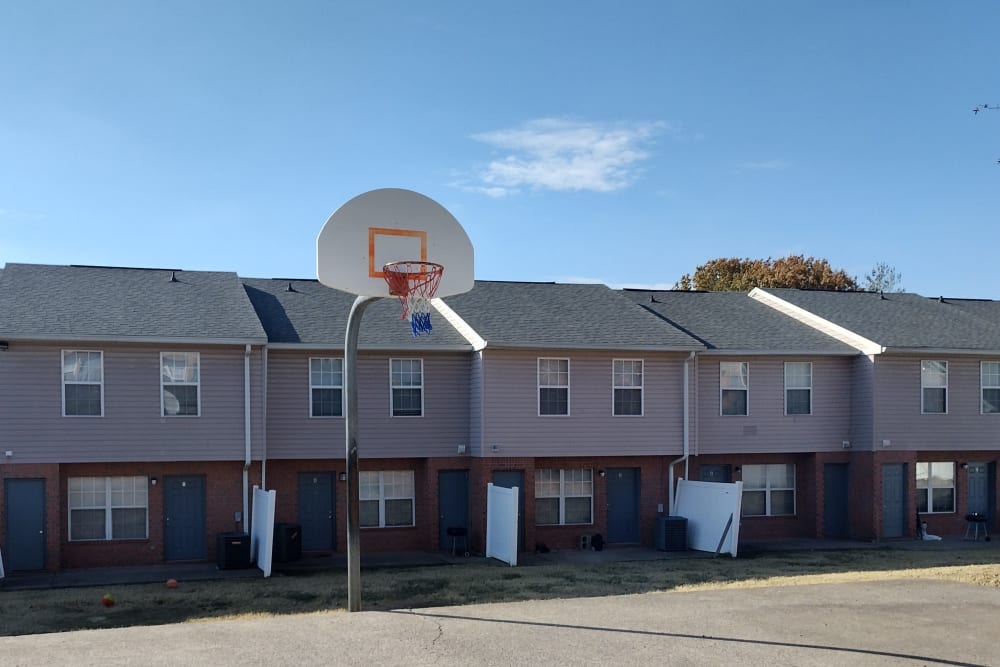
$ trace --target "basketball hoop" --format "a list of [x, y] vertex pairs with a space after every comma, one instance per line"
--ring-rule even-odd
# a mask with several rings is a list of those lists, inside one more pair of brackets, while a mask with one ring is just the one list
[[423, 261], [411, 261], [389, 262], [383, 266], [383, 276], [388, 286], [390, 295], [397, 296], [403, 308], [401, 320], [409, 318], [414, 337], [431, 332], [432, 328], [430, 320], [430, 301], [434, 296], [440, 283], [444, 268], [441, 264]]

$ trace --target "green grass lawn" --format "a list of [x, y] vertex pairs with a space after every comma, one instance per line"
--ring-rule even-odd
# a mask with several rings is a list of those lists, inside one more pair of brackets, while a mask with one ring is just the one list
[[[903, 578], [946, 579], [1000, 588], [1000, 550], [918, 551], [867, 549], [847, 551], [768, 553], [745, 558], [681, 559], [584, 565], [546, 565], [512, 568], [493, 561], [473, 560], [455, 565], [362, 571], [362, 605], [366, 611], [555, 598], [574, 598], [707, 588], [794, 585]], [[163, 624], [238, 616], [340, 611], [347, 606], [347, 579], [343, 569], [292, 576], [277, 576], [267, 579], [234, 579], [182, 582], [176, 590], [155, 584], [8, 592], [0, 588], [0, 635], [16, 635], [84, 629]], [[114, 596], [115, 606], [105, 608], [100, 601], [105, 592]]]

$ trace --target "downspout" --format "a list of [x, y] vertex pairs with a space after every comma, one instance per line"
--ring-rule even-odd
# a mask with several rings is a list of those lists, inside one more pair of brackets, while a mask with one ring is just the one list
[[246, 343], [244, 362], [244, 428], [245, 454], [242, 477], [242, 532], [248, 532], [249, 490], [249, 469], [251, 462], [251, 419], [250, 406], [251, 402], [250, 395], [250, 365], [251, 345]]
[[267, 491], [266, 478], [267, 454], [267, 382], [268, 360], [268, 349], [266, 345], [262, 349], [262, 425], [260, 433], [260, 438], [262, 449], [261, 472], [261, 488]]
[[695, 352], [691, 351], [684, 362], [683, 371], [683, 428], [682, 432], [683, 452], [682, 456], [670, 462], [668, 469], [668, 481], [669, 497], [668, 514], [673, 508], [675, 503], [674, 488], [674, 466], [681, 462], [685, 462], [685, 479], [689, 478], [690, 432], [690, 393], [689, 389], [690, 363], [695, 358]]

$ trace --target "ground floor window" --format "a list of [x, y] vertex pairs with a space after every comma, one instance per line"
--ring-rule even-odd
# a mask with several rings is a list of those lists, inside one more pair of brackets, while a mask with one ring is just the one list
[[754, 464], [742, 466], [743, 495], [742, 500], [742, 516], [786, 516], [795, 514], [795, 464]]
[[593, 492], [592, 469], [567, 470], [540, 469], [535, 471], [535, 505], [536, 525], [547, 525], [592, 524], [592, 508]]
[[68, 479], [69, 521], [69, 541], [136, 539], [148, 538], [148, 485], [146, 476], [122, 476], [118, 477], [81, 477]]
[[916, 463], [917, 511], [921, 513], [944, 513], [955, 512], [955, 467], [953, 462], [941, 462], [921, 463]]
[[415, 494], [414, 475], [413, 471], [377, 471], [377, 472], [360, 472], [360, 527], [398, 527], [415, 525], [414, 502]]

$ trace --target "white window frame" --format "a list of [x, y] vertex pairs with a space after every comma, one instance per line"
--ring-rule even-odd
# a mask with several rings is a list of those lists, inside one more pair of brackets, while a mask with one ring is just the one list
[[[985, 390], [1000, 390], [1000, 361], [992, 360], [990, 361], [981, 361], [981, 367], [980, 371], [981, 381], [981, 396], [980, 414], [1000, 414], [1000, 409], [994, 410], [986, 410]], [[994, 384], [988, 384], [986, 379], [987, 375], [986, 370], [988, 364], [997, 370], [989, 374], [995, 376]]]
[[[953, 514], [957, 512], [957, 506], [958, 502], [957, 495], [956, 463], [948, 461], [936, 461], [934, 462], [917, 462], [915, 468], [915, 485], [917, 494], [925, 493], [927, 505], [925, 511], [916, 510], [921, 514]], [[934, 511], [933, 506], [933, 489], [951, 489], [952, 509]], [[934, 472], [935, 466], [946, 466], [951, 468], [951, 486], [932, 486], [931, 482], [934, 478]], [[921, 466], [927, 466], [927, 486], [923, 488], [917, 486]]]
[[[796, 464], [790, 463], [778, 463], [776, 464], [744, 464], [741, 469], [745, 478], [747, 468], [758, 467], [764, 468], [763, 475], [765, 482], [764, 488], [748, 488], [744, 482], [743, 493], [752, 492], [765, 492], [765, 514], [743, 514], [744, 517], [780, 517], [797, 516], [797, 473]], [[783, 492], [792, 491], [792, 514], [774, 514], [772, 508], [772, 492]], [[770, 482], [770, 476], [767, 469], [774, 466], [779, 466], [786, 468], [791, 467], [791, 478], [793, 483], [791, 487], [779, 486], [772, 486]]]
[[[180, 351], [160, 351], [160, 358], [159, 374], [160, 378], [160, 398], [161, 416], [167, 418], [196, 418], [202, 416], [201, 402], [202, 394], [200, 382], [201, 378], [201, 373], [200, 352]], [[195, 386], [197, 393], [197, 413], [192, 415], [170, 414], [166, 411], [165, 396], [165, 386]], [[196, 381], [179, 381], [175, 380], [169, 381], [165, 380], [163, 371], [164, 365], [164, 360], [166, 355], [180, 355], [194, 358], [197, 366], [197, 377]]]
[[[805, 416], [812, 415], [813, 411], [813, 366], [812, 362], [796, 361], [791, 362], [784, 362], [785, 405], [785, 416]], [[796, 391], [808, 390], [809, 394], [809, 402], [808, 411], [804, 413], [789, 413], [788, 408], [789, 403], [788, 398], [788, 393], [791, 389]], [[788, 370], [790, 365], [804, 365], [808, 367], [808, 386], [796, 386], [790, 383]]]
[[[571, 374], [571, 363], [569, 358], [555, 357], [538, 357], [536, 364], [536, 404], [537, 416], [542, 417], [567, 417], [571, 415], [571, 396], [570, 392]], [[541, 396], [542, 389], [565, 389], [566, 393], [566, 413], [542, 413], [541, 409], [542, 405]], [[542, 370], [541, 366], [543, 361], [548, 362], [565, 362], [566, 366], [566, 380], [565, 384], [542, 384]], [[556, 375], [563, 373], [561, 370], [555, 370]], [[547, 373], [552, 373], [553, 371], [547, 369]]]
[[[558, 498], [559, 522], [552, 524], [544, 524], [538, 523], [536, 514], [536, 525], [543, 526], [588, 525], [594, 525], [594, 476], [593, 469], [586, 468], [574, 469], [559, 469], [559, 495], [542, 495], [538, 493], [539, 473], [543, 471], [555, 472], [554, 469], [543, 468], [536, 471], [535, 499], [543, 498], [547, 499]], [[566, 523], [565, 512], [567, 498], [587, 498], [588, 496], [590, 501], [590, 521], [579, 523]], [[571, 495], [566, 493], [567, 480], [566, 479], [566, 472], [585, 472], [589, 474], [589, 480], [578, 480], [585, 482], [589, 481], [590, 487], [590, 496], [575, 494]]]
[[[87, 477], [70, 477], [67, 481], [67, 507], [68, 527], [67, 540], [72, 542], [136, 541], [149, 539], [149, 507], [148, 478], [144, 476], [139, 476], [123, 475], [125, 476]], [[146, 514], [145, 533], [142, 537], [117, 538], [113, 536], [113, 509], [144, 509]], [[73, 511], [99, 509], [105, 511], [105, 537], [99, 538], [73, 539]], [[69, 490], [74, 479], [82, 479], [103, 480], [104, 486], [104, 505], [83, 505], [74, 507], [72, 494]], [[145, 504], [114, 504], [112, 500], [112, 479], [131, 479], [138, 482], [145, 490]]]
[[[425, 413], [424, 405], [425, 401], [424, 380], [424, 364], [422, 358], [390, 358], [389, 363], [389, 378], [390, 392], [389, 399], [390, 417], [397, 418], [422, 418]], [[403, 390], [410, 390], [417, 389], [420, 393], [420, 414], [416, 415], [396, 414], [394, 396], [396, 389]], [[419, 385], [402, 384], [396, 385], [393, 381], [393, 366], [398, 362], [417, 362], [419, 366], [420, 380]], [[402, 374], [402, 368], [399, 373]]]
[[[415, 482], [415, 475], [413, 470], [399, 470], [397, 471], [365, 471], [360, 473], [361, 476], [378, 475], [378, 498], [364, 497], [363, 491], [368, 485], [359, 483], [359, 501], [378, 501], [379, 515], [379, 526], [361, 526], [366, 529], [385, 528], [407, 528], [415, 526], [416, 493]], [[411, 504], [411, 516], [409, 524], [403, 524], [386, 526], [386, 509], [385, 504], [387, 500], [409, 500]], [[407, 475], [410, 488], [410, 495], [386, 497], [386, 475]]]
[[[337, 357], [310, 357], [308, 369], [309, 375], [309, 417], [319, 419], [344, 418], [344, 388], [343, 384], [344, 372], [344, 362], [343, 358]], [[314, 409], [314, 401], [313, 397], [315, 389], [328, 390], [340, 390], [341, 401], [340, 402], [340, 414], [330, 415], [316, 415]], [[341, 379], [341, 384], [318, 384], [314, 382], [314, 377], [313, 362], [324, 362], [327, 361], [334, 362], [334, 366], [339, 362], [340, 367], [339, 371]], [[324, 372], [321, 368], [318, 372], [322, 373]]]
[[[949, 378], [949, 370], [948, 361], [944, 360], [921, 360], [921, 414], [928, 414], [932, 415], [943, 414], [948, 414], [949, 410], [949, 392], [948, 388]], [[944, 412], [928, 412], [925, 408], [925, 389], [944, 389]], [[943, 385], [925, 384], [925, 371], [932, 372], [931, 368], [925, 368], [925, 364], [941, 364], [943, 367], [944, 377], [944, 381]]]
[[[612, 415], [618, 417], [644, 417], [644, 401], [645, 397], [644, 386], [644, 359], [613, 359], [612, 364]], [[619, 390], [638, 390], [640, 397], [640, 412], [636, 414], [619, 414], [616, 410], [616, 395]], [[638, 364], [638, 384], [619, 384], [617, 380], [619, 376], [635, 378], [635, 364]], [[631, 365], [631, 370], [625, 371], [626, 364]], [[621, 364], [621, 370], [617, 369]]]
[[[61, 374], [62, 396], [62, 417], [76, 417], [91, 418], [104, 416], [104, 382], [103, 359], [103, 351], [99, 350], [77, 349], [65, 349], [61, 351], [61, 366], [60, 370]], [[67, 385], [95, 385], [99, 385], [100, 397], [100, 413], [91, 415], [89, 414], [67, 414], [66, 407], [66, 389]], [[99, 382], [87, 381], [67, 380], [66, 377], [65, 367], [67, 354], [80, 354], [82, 353], [99, 355], [100, 363], [100, 378]]]
[[[749, 362], [743, 361], [720, 361], [719, 370], [719, 381], [720, 385], [719, 396], [719, 412], [720, 416], [729, 416], [740, 417], [749, 416]], [[745, 395], [746, 412], [742, 413], [725, 413], [723, 396], [725, 391], [743, 391]], [[743, 388], [733, 388], [724, 386], [723, 381], [724, 374], [723, 369], [724, 366], [733, 366], [737, 364], [740, 368], [738, 375], [743, 381]], [[737, 377], [737, 375], [729, 374], [729, 377]]]

